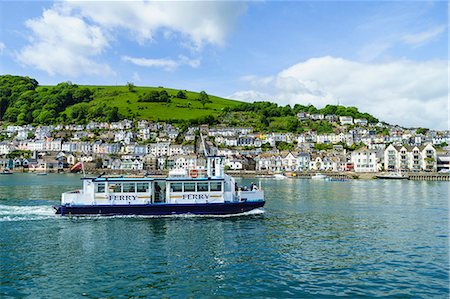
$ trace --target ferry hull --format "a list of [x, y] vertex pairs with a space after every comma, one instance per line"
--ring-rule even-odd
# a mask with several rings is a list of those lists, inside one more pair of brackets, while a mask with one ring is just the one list
[[191, 204], [162, 204], [140, 205], [116, 205], [108, 206], [104, 205], [78, 206], [66, 206], [64, 205], [55, 207], [56, 213], [63, 216], [78, 215], [102, 215], [106, 216], [123, 215], [163, 215], [186, 214], [211, 215], [221, 215], [236, 214], [250, 211], [264, 206], [265, 201], [244, 201], [246, 202], [226, 203]]

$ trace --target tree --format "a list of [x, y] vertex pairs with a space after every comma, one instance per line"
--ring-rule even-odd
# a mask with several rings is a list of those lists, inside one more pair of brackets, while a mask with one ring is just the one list
[[120, 120], [119, 111], [118, 112], [118, 107], [115, 106], [111, 108], [110, 109], [107, 114], [107, 120], [110, 122], [115, 122]]
[[128, 87], [129, 92], [135, 92], [135, 87], [134, 83], [130, 82], [127, 82], [126, 86]]
[[426, 128], [419, 128], [416, 130], [416, 134], [426, 134], [429, 130]]
[[180, 99], [187, 99], [187, 96], [185, 92], [181, 90], [177, 93], [176, 97]]
[[202, 91], [200, 92], [200, 96], [199, 100], [203, 107], [204, 108], [207, 103], [212, 103], [212, 102], [209, 98], [208, 94], [204, 91]]
[[159, 92], [159, 100], [162, 102], [170, 102], [170, 98], [166, 90], [165, 91], [164, 89]]

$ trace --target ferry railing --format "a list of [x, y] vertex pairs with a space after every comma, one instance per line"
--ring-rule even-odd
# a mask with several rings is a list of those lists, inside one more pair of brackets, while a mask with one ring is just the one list
[[262, 190], [254, 190], [252, 191], [238, 191], [237, 194], [239, 200], [242, 201], [263, 201], [264, 199], [264, 191]]

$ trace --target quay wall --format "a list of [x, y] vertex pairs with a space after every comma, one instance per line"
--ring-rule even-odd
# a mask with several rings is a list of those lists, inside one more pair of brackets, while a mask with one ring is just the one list
[[[98, 175], [103, 173], [106, 175], [143, 175], [147, 173], [154, 176], [165, 176], [169, 173], [167, 170], [161, 171], [150, 171], [148, 172], [144, 170], [120, 170], [104, 169], [86, 168], [86, 174], [93, 175]], [[403, 173], [403, 175], [407, 176], [409, 180], [420, 181], [450, 181], [450, 173], [424, 172], [411, 172], [409, 173]], [[372, 179], [376, 179], [376, 176], [382, 173], [374, 173], [338, 172], [319, 172], [321, 173], [335, 179], [361, 179], [365, 180]], [[272, 177], [274, 173], [269, 171], [241, 170], [228, 170], [226, 173], [233, 176], [244, 177]], [[301, 179], [310, 179], [318, 172], [312, 171], [306, 172], [284, 172], [285, 176]], [[47, 169], [47, 173], [69, 173], [68, 169]], [[24, 168], [14, 168], [12, 172], [28, 172], [28, 169]]]

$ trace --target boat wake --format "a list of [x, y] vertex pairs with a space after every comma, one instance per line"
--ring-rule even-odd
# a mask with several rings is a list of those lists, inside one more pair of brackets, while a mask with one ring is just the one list
[[258, 215], [264, 214], [266, 210], [259, 208], [245, 212], [236, 214], [220, 215], [204, 214], [206, 215], [190, 214], [157, 215], [116, 215], [112, 216], [94, 215], [63, 217], [55, 215], [55, 212], [52, 206], [18, 206], [0, 205], [0, 222], [11, 221], [27, 221], [53, 219], [57, 218], [60, 219], [71, 219], [75, 218], [86, 219], [104, 219], [127, 218], [180, 218], [227, 218], [247, 216]]
[[25, 221], [40, 220], [52, 218], [55, 218], [55, 212], [51, 206], [18, 206], [4, 205], [0, 205], [0, 222], [11, 221]]
[[174, 219], [179, 218], [184, 218], [182, 219], [191, 218], [229, 218], [249, 216], [256, 215], [260, 215], [265, 213], [265, 209], [258, 208], [253, 210], [241, 213], [235, 214], [220, 215], [208, 214], [183, 214], [161, 215], [113, 215], [109, 216], [103, 215], [81, 215], [65, 216], [60, 218], [73, 219], [92, 219], [96, 220], [103, 219], [101, 220], [122, 218], [145, 219], [149, 219], [172, 218]]

